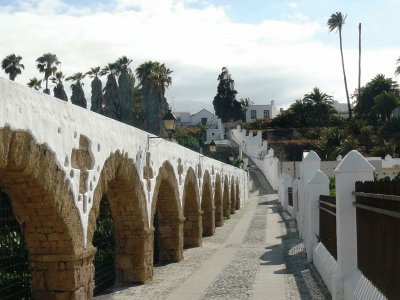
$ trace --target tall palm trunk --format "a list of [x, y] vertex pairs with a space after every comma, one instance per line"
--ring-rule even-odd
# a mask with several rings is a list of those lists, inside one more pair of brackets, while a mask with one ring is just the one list
[[358, 84], [358, 96], [360, 93], [361, 77], [361, 23], [359, 23], [359, 28], [358, 26], [359, 32], [359, 61]]
[[350, 120], [352, 118], [352, 114], [350, 102], [348, 90], [347, 84], [347, 80], [345, 70], [344, 59], [342, 45], [342, 40], [341, 29], [339, 29], [340, 48], [341, 55], [342, 65], [344, 80], [346, 94], [348, 107], [349, 116]]

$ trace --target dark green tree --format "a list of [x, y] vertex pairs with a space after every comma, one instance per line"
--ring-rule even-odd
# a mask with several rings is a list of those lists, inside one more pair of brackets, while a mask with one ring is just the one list
[[119, 88], [117, 101], [116, 105], [117, 109], [117, 116], [118, 120], [126, 124], [133, 125], [133, 100], [133, 91], [132, 87], [135, 83], [135, 79], [129, 66], [133, 61], [125, 56], [121, 56], [115, 63], [118, 70], [119, 75], [118, 82]]
[[9, 75], [9, 79], [13, 81], [14, 81], [17, 75], [21, 74], [21, 69], [24, 69], [24, 65], [20, 63], [22, 59], [22, 57], [14, 54], [10, 54], [3, 59], [1, 64], [2, 68], [5, 72], [5, 73]]
[[379, 114], [376, 110], [374, 98], [382, 93], [387, 92], [387, 93], [392, 92], [396, 95], [400, 97], [399, 84], [391, 78], [387, 78], [382, 74], [378, 74], [369, 82], [364, 86], [361, 89], [357, 94], [357, 102], [355, 108], [355, 112], [359, 118], [366, 120], [370, 124], [376, 124]]
[[396, 68], [395, 72], [396, 76], [399, 75], [400, 75], [400, 57], [397, 61], [397, 65], [398, 65]]
[[143, 97], [145, 125], [146, 130], [154, 134], [160, 135], [165, 134], [162, 124], [162, 117], [168, 112], [169, 106], [165, 94], [166, 89], [172, 82], [171, 74], [173, 71], [166, 67], [165, 64], [161, 64], [158, 62], [147, 61], [139, 66], [136, 70], [136, 75], [139, 81], [141, 93]]
[[397, 95], [392, 91], [388, 92], [383, 92], [380, 94], [374, 97], [375, 106], [374, 107], [375, 111], [380, 115], [383, 122], [390, 122], [392, 113], [395, 108], [400, 105], [400, 99], [398, 95]]
[[70, 80], [74, 82], [71, 86], [72, 90], [71, 102], [76, 105], [80, 106], [84, 108], [87, 108], [87, 103], [82, 86], [84, 85], [81, 81], [85, 76], [85, 75], [79, 72], [74, 74], [66, 79], [68, 81]]
[[39, 70], [39, 72], [44, 73], [44, 79], [46, 83], [46, 86], [43, 92], [50, 95], [50, 91], [48, 87], [48, 84], [49, 78], [57, 72], [57, 65], [60, 63], [56, 55], [54, 54], [49, 53], [45, 53], [40, 57], [36, 59], [37, 63], [37, 67]]
[[347, 84], [347, 80], [345, 70], [345, 69], [342, 44], [342, 30], [344, 23], [345, 25], [346, 14], [344, 17], [341, 12], [337, 12], [333, 14], [332, 14], [328, 20], [327, 24], [330, 31], [331, 33], [334, 29], [335, 30], [339, 33], [340, 47], [342, 66], [344, 80], [345, 88], [346, 95], [348, 107], [349, 117], [351, 120], [352, 116], [352, 112], [351, 108], [350, 101]]
[[30, 79], [27, 85], [28, 87], [33, 88], [36, 90], [40, 90], [41, 88], [42, 80], [40, 80], [35, 77], [34, 77]]
[[218, 77], [219, 83], [217, 89], [217, 93], [213, 101], [213, 105], [217, 116], [224, 122], [241, 120], [243, 118], [242, 107], [241, 103], [236, 100], [236, 96], [237, 92], [234, 87], [234, 81], [231, 77], [231, 75], [226, 67], [223, 67], [221, 73]]
[[95, 67], [90, 69], [86, 74], [87, 75], [93, 79], [91, 83], [91, 110], [97, 113], [102, 114], [103, 112], [103, 106], [104, 98], [102, 88], [102, 83], [99, 77], [100, 73], [100, 67]]
[[103, 114], [108, 117], [117, 120], [118, 118], [118, 109], [116, 105], [116, 101], [115, 101], [118, 97], [118, 86], [116, 78], [117, 74], [118, 76], [118, 71], [117, 67], [115, 63], [110, 63], [102, 69], [100, 73], [100, 77], [101, 76], [107, 75], [107, 80], [106, 85], [104, 89], [104, 101]]
[[64, 89], [63, 80], [65, 77], [61, 71], [55, 73], [55, 76], [54, 76], [50, 78], [53, 83], [57, 85], [53, 88], [54, 97], [66, 101], [68, 101], [68, 97]]
[[327, 126], [331, 117], [335, 112], [332, 106], [333, 102], [332, 96], [326, 94], [320, 91], [320, 88], [314, 87], [311, 93], [304, 95], [303, 102], [310, 107], [309, 112], [310, 112], [309, 119], [309, 125], [314, 126]]

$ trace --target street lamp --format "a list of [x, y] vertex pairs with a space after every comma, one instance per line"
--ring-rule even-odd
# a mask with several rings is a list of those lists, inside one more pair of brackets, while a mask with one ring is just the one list
[[[172, 135], [172, 134], [175, 130], [177, 121], [170, 109], [169, 109], [167, 113], [164, 115], [163, 119], [163, 123], [164, 127], [167, 132], [168, 135], [168, 139], [171, 139]], [[152, 139], [163, 138], [165, 137], [151, 136], [148, 135], [147, 140], [147, 150], [149, 146], [149, 140]]]
[[209, 151], [214, 154], [215, 152], [216, 154], [217, 148], [217, 147], [214, 141], [213, 139], [209, 145]]
[[169, 138], [171, 138], [172, 134], [175, 131], [177, 120], [169, 108], [168, 112], [163, 118], [164, 127], [168, 134]]

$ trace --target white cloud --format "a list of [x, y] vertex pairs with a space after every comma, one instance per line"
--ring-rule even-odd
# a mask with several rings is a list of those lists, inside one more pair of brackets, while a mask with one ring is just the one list
[[[228, 66], [239, 92], [238, 97], [250, 97], [255, 103], [260, 104], [274, 97], [278, 105], [286, 105], [310, 91], [315, 86], [343, 101], [345, 101], [338, 45], [333, 48], [318, 41], [317, 37], [325, 28], [325, 24], [319, 24], [302, 15], [290, 22], [267, 20], [257, 25], [231, 22], [224, 7], [209, 5], [196, 9], [187, 4], [193, 1], [163, 0], [117, 0], [112, 4], [81, 8], [71, 7], [60, 1], [41, 0], [37, 1], [23, 1], [18, 12], [11, 12], [9, 8], [0, 10], [0, 59], [13, 52], [22, 56], [26, 69], [22, 76], [17, 77], [17, 81], [24, 84], [33, 76], [42, 76], [36, 71], [35, 59], [45, 52], [56, 53], [62, 64], [63, 71], [69, 75], [79, 71], [84, 72], [93, 66], [103, 66], [124, 54], [133, 59], [132, 69], [147, 60], [157, 60], [166, 63], [173, 71], [173, 83], [167, 93], [167, 98], [177, 109], [195, 111], [203, 107], [212, 110], [212, 100], [216, 93], [218, 74], [223, 66]], [[368, 77], [395, 67], [395, 61], [389, 61], [396, 49], [385, 51], [365, 53], [363, 78], [365, 83]], [[350, 92], [355, 90], [357, 66], [350, 62], [357, 62], [357, 53], [351, 49], [345, 49]], [[90, 86], [88, 80], [86, 86], [87, 92]]]

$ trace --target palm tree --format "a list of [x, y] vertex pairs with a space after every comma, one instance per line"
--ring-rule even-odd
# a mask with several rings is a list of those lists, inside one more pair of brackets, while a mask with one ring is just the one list
[[122, 122], [131, 125], [133, 125], [134, 120], [133, 107], [134, 98], [133, 100], [133, 91], [135, 80], [131, 70], [129, 66], [133, 61], [125, 56], [121, 56], [115, 63], [117, 69], [119, 73], [118, 83], [119, 87], [118, 96], [116, 104], [117, 110], [117, 119]]
[[68, 98], [66, 92], [65, 92], [62, 80], [66, 77], [65, 76], [61, 71], [57, 72], [56, 72], [55, 76], [51, 77], [50, 80], [56, 85], [53, 90], [54, 94], [54, 97], [66, 101], [68, 101]]
[[17, 56], [14, 54], [10, 54], [3, 59], [2, 64], [2, 69], [6, 72], [4, 73], [9, 74], [9, 79], [13, 81], [14, 81], [17, 75], [21, 74], [21, 69], [24, 69], [24, 65], [19, 62], [23, 59], [22, 58], [21, 56]]
[[74, 82], [71, 86], [72, 90], [71, 102], [76, 105], [86, 108], [87, 104], [86, 100], [82, 86], [83, 86], [83, 82], [82, 84], [81, 81], [85, 76], [86, 75], [79, 72], [74, 74], [66, 79], [67, 81], [71, 80]]
[[343, 75], [344, 79], [346, 95], [347, 99], [349, 115], [350, 120], [352, 118], [352, 114], [349, 95], [348, 91], [346, 75], [345, 70], [343, 53], [342, 44], [342, 28], [345, 23], [345, 20], [347, 16], [343, 16], [341, 12], [337, 12], [333, 14], [332, 14], [327, 23], [328, 26], [331, 33], [334, 29], [335, 30], [340, 33], [339, 34], [340, 44], [340, 48], [342, 64]]
[[117, 112], [118, 110], [116, 106], [115, 100], [118, 96], [118, 87], [117, 83], [116, 78], [119, 72], [116, 64], [114, 63], [110, 63], [103, 68], [99, 74], [101, 76], [107, 75], [107, 80], [106, 85], [104, 89], [104, 104], [103, 111], [104, 115], [113, 119], [117, 120]]
[[400, 56], [399, 59], [397, 61], [398, 66], [397, 67], [395, 71], [396, 76], [399, 75], [400, 75]]
[[144, 101], [144, 109], [145, 119], [147, 123], [147, 130], [152, 133], [157, 134], [163, 134], [164, 129], [161, 125], [161, 121], [164, 114], [168, 111], [169, 107], [165, 95], [165, 91], [172, 82], [172, 79], [170, 75], [173, 72], [164, 65], [157, 62], [147, 61], [139, 66], [136, 70], [136, 76], [138, 78]]
[[104, 113], [103, 112], [103, 105], [104, 99], [102, 91], [102, 83], [100, 79], [99, 80], [100, 72], [100, 67], [95, 67], [90, 69], [86, 74], [87, 75], [93, 79], [91, 83], [91, 110], [100, 114]]
[[33, 88], [36, 90], [40, 90], [41, 88], [42, 80], [38, 80], [36, 77], [32, 77], [34, 78], [31, 78], [27, 85], [28, 87]]
[[326, 94], [320, 91], [320, 89], [315, 86], [310, 94], [305, 94], [303, 100], [305, 104], [308, 104], [311, 109], [311, 116], [310, 123], [318, 126], [322, 126], [326, 124], [332, 114], [334, 110], [332, 106], [333, 102], [332, 96]]
[[56, 73], [57, 69], [56, 65], [60, 63], [56, 55], [54, 54], [49, 53], [45, 53], [40, 57], [35, 60], [38, 62], [37, 67], [39, 70], [39, 72], [44, 73], [44, 79], [46, 82], [46, 87], [44, 91], [44, 93], [50, 94], [50, 90], [48, 88], [48, 81], [50, 77]]
[[359, 61], [358, 84], [358, 91], [360, 91], [361, 87], [361, 24], [360, 22], [358, 27], [359, 33]]

